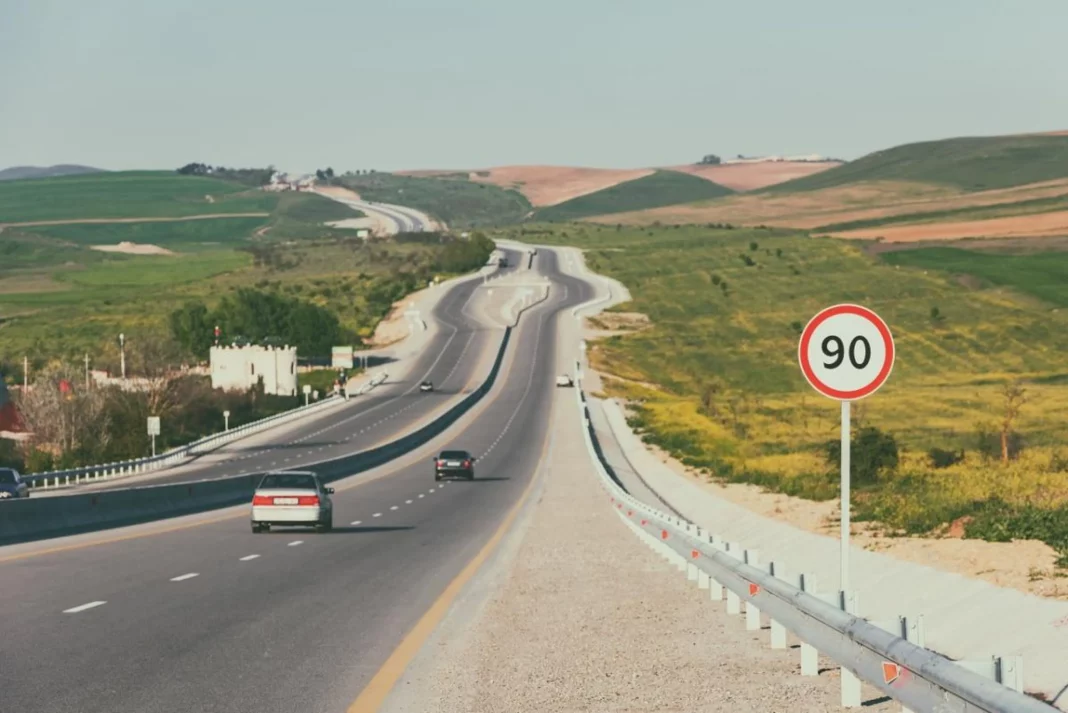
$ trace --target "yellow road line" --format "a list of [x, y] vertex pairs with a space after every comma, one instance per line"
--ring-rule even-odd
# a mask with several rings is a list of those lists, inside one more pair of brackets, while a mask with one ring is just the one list
[[[376, 713], [388, 696], [408, 666], [444, 617], [452, 603], [467, 583], [484, 563], [505, 536], [532, 492], [539, 476], [535, 473], [519, 500], [512, 508], [494, 534], [478, 553], [451, 582], [400, 643], [347, 710], [347, 713]], [[551, 440], [547, 433], [538, 463], [544, 462]], [[551, 412], [549, 422], [554, 423]]]

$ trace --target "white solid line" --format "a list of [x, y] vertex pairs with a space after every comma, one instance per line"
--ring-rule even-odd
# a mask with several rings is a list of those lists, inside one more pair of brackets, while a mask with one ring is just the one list
[[288, 543], [288, 546], [292, 547], [294, 546], [298, 546], [303, 543], [303, 540], [298, 540]]
[[391, 506], [390, 510], [397, 510], [398, 508], [398, 506]]
[[181, 575], [173, 578], [169, 581], [178, 582], [183, 581], [189, 579], [199, 576], [199, 573], [188, 573], [183, 575]]
[[78, 606], [68, 609], [63, 611], [63, 613], [77, 613], [93, 608], [100, 606], [106, 603], [106, 601], [94, 601]]
[[252, 554], [247, 556], [240, 558], [240, 561], [249, 561], [260, 557], [260, 555], [258, 554]]
[[351, 525], [356, 526], [360, 525], [362, 521], [358, 520], [351, 522]]
[[374, 517], [376, 518], [381, 517], [382, 513], [374, 513], [373, 516]]

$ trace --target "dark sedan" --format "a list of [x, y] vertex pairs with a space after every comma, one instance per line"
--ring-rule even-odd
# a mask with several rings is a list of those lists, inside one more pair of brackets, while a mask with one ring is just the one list
[[21, 498], [29, 497], [29, 489], [28, 484], [24, 481], [16, 470], [11, 468], [0, 468], [0, 499]]
[[446, 477], [460, 477], [470, 480], [474, 480], [474, 463], [476, 459], [472, 454], [463, 450], [444, 450], [434, 459], [435, 467], [435, 480], [439, 481]]

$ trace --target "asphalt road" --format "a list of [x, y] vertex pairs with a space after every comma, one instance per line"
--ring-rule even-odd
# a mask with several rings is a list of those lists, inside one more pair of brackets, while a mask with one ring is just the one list
[[[345, 405], [310, 419], [305, 426], [287, 424], [280, 429], [285, 435], [276, 443], [243, 447], [241, 440], [225, 447], [232, 457], [225, 460], [214, 459], [199, 468], [194, 460], [175, 468], [173, 473], [163, 473], [132, 480], [120, 479], [90, 486], [95, 491], [200, 480], [274, 469], [293, 468], [358, 452], [395, 438], [411, 430], [432, 412], [445, 407], [460, 398], [474, 377], [483, 375], [488, 368], [486, 359], [499, 347], [502, 329], [477, 321], [467, 306], [480, 281], [470, 280], [452, 287], [436, 306], [432, 318], [441, 327], [413, 361], [404, 378], [394, 379]], [[426, 378], [434, 384], [435, 391], [428, 393], [418, 391], [418, 383]], [[509, 265], [517, 264], [519, 253], [513, 250], [509, 256]], [[500, 268], [499, 274], [506, 274], [516, 268]]]
[[434, 483], [430, 457], [396, 465], [380, 479], [357, 478], [337, 484], [333, 533], [321, 535], [296, 529], [252, 535], [245, 508], [180, 529], [157, 531], [140, 526], [119, 540], [97, 536], [66, 547], [57, 539], [12, 551], [29, 557], [5, 560], [5, 548], [0, 548], [0, 577], [5, 595], [0, 630], [1, 707], [6, 711], [112, 713], [345, 711], [412, 626], [486, 542], [535, 476], [545, 446], [553, 398], [575, 398], [553, 384], [558, 365], [555, 322], [572, 306], [592, 297], [590, 285], [558, 272], [554, 253], [541, 249], [535, 263], [554, 283], [549, 299], [526, 314], [517, 328], [501, 382], [447, 446], [469, 449], [478, 456], [475, 482]]

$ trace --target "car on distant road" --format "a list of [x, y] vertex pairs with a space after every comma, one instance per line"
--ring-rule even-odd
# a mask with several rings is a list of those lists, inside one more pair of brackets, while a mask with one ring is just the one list
[[0, 468], [0, 499], [25, 498], [29, 497], [29, 486], [21, 477], [18, 471], [12, 468]]
[[280, 471], [266, 473], [260, 481], [253, 495], [251, 518], [251, 526], [254, 533], [269, 531], [272, 526], [312, 526], [319, 532], [325, 532], [332, 529], [333, 502], [330, 496], [335, 492], [333, 487], [325, 487], [316, 473], [309, 471]]
[[418, 389], [422, 392], [432, 392], [434, 389], [432, 382], [428, 381], [422, 381]]
[[558, 376], [556, 380], [556, 386], [561, 387], [574, 387], [574, 382], [570, 375], [564, 374]]
[[444, 450], [434, 459], [435, 467], [435, 481], [439, 481], [446, 477], [460, 477], [470, 480], [474, 480], [474, 463], [476, 458], [466, 450]]

